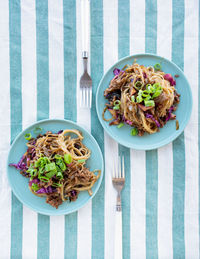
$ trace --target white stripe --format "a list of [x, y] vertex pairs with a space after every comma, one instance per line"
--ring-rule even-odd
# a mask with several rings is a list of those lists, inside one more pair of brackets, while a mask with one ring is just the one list
[[130, 54], [143, 53], [144, 53], [145, 47], [145, 4], [145, 0], [133, 0], [135, 1], [130, 1]]
[[1, 217], [0, 224], [1, 256], [3, 258], [10, 258], [10, 244], [11, 235], [10, 237], [11, 229], [11, 190], [8, 184], [6, 173], [6, 162], [9, 148], [10, 144], [10, 84], [9, 61], [9, 2], [7, 0], [3, 1], [0, 1], [0, 63], [0, 67], [1, 89], [4, 98], [1, 98], [0, 107], [0, 144], [0, 161], [2, 161], [0, 164], [0, 207], [2, 212]]
[[[90, 200], [86, 205], [78, 211], [78, 227], [77, 233], [78, 231], [77, 238], [77, 257], [78, 259], [91, 258], [91, 254], [92, 246], [91, 244], [92, 240], [92, 203]], [[79, 0], [77, 1], [76, 2], [76, 17], [77, 25], [76, 29], [77, 33], [77, 122], [84, 127], [89, 131], [91, 131], [91, 118], [90, 109], [82, 108], [80, 108], [80, 104], [79, 93], [80, 93], [79, 86], [80, 76], [82, 75], [83, 71], [81, 41], [81, 1]], [[89, 45], [89, 49], [88, 70], [89, 75], [90, 73], [90, 43]], [[89, 39], [90, 37], [90, 30], [89, 32]]]
[[37, 99], [36, 76], [36, 26], [35, 5], [35, 1], [32, 0], [28, 2], [23, 0], [21, 2], [21, 41], [22, 63], [22, 110], [23, 126], [26, 127], [30, 124], [36, 121], [36, 112], [37, 104], [36, 97]]
[[173, 252], [172, 229], [172, 213], [173, 179], [173, 162], [172, 143], [159, 149], [158, 150], [158, 258], [173, 258]]
[[[54, 0], [48, 0], [48, 15], [49, 37], [49, 84], [50, 118], [64, 118], [64, 61], [63, 38], [63, 1], [59, 0], [55, 2]], [[64, 258], [64, 250], [65, 218], [64, 216], [50, 216], [50, 259]]]
[[[21, 42], [22, 64], [22, 121], [23, 129], [36, 120], [36, 96], [37, 92], [36, 85], [36, 28], [35, 5], [35, 1], [29, 1], [29, 2], [22, 0], [21, 3]], [[32, 258], [37, 258], [37, 213], [31, 210], [25, 206], [23, 206], [23, 230], [22, 253], [22, 257], [25, 258], [29, 257]]]
[[130, 244], [131, 250], [131, 258], [146, 258], [146, 180], [145, 151], [141, 151], [131, 150], [131, 207], [131, 246]]
[[[172, 228], [172, 215], [173, 177], [173, 161], [172, 144], [170, 144], [164, 147], [163, 147], [158, 150], [158, 258], [173, 258], [173, 251]], [[172, 1], [170, 0], [164, 2], [160, 0], [157, 3], [157, 20], [157, 51], [158, 55], [171, 59], [172, 30]]]
[[186, 159], [185, 194], [185, 258], [199, 258], [199, 199], [199, 177], [198, 170], [199, 166], [198, 153], [198, 89], [198, 45], [199, 37], [198, 32], [199, 10], [198, 1], [192, 0], [185, 0], [185, 23], [184, 46], [184, 70], [186, 75], [190, 82], [193, 94], [193, 108], [191, 118], [189, 123], [185, 130], [185, 153]]
[[[105, 259], [114, 258], [114, 251], [115, 229], [115, 214], [116, 196], [116, 192], [112, 185], [112, 181], [113, 163], [117, 161], [118, 155], [118, 144], [104, 132], [104, 138], [105, 160], [105, 215], [104, 219], [105, 229], [105, 238], [104, 242], [105, 248]], [[118, 1], [114, 0], [110, 1], [104, 0], [103, 3], [104, 12], [103, 13], [103, 22], [104, 40], [103, 44], [104, 48], [104, 74], [118, 59]]]
[[172, 35], [172, 0], [165, 1], [159, 0], [157, 2], [157, 54], [165, 57], [169, 59], [171, 59], [171, 55]]
[[63, 0], [53, 1], [55, 0], [49, 0], [48, 8], [49, 15], [48, 13], [49, 29], [49, 91], [50, 108], [49, 112], [51, 118], [64, 118], [64, 60], [63, 37]]

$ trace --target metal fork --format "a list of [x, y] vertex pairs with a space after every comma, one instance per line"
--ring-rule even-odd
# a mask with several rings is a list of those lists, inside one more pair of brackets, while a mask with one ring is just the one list
[[83, 74], [80, 79], [80, 94], [81, 92], [80, 101], [80, 107], [91, 108], [92, 102], [92, 80], [88, 73], [87, 69], [88, 57], [88, 50], [89, 30], [89, 13], [90, 4], [89, 0], [81, 0], [81, 9], [82, 29], [82, 50], [83, 66], [84, 70]]
[[124, 157], [120, 158], [119, 156], [118, 163], [118, 169], [115, 168], [115, 164], [114, 162], [113, 176], [112, 181], [113, 185], [117, 192], [116, 214], [115, 225], [115, 259], [122, 259], [122, 215], [121, 196], [121, 192], [125, 184], [125, 174], [124, 161]]

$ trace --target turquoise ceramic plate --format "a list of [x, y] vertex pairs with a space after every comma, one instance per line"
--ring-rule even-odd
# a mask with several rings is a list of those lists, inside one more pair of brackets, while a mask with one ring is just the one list
[[[158, 148], [169, 143], [179, 136], [184, 129], [188, 122], [191, 114], [192, 106], [192, 95], [189, 83], [180, 68], [173, 63], [166, 59], [156, 55], [148, 54], [139, 54], [137, 55], [129, 56], [122, 59], [112, 66], [103, 77], [98, 87], [96, 98], [96, 107], [98, 116], [101, 123], [103, 127], [106, 131], [114, 140], [127, 147], [140, 150], [149, 150]], [[178, 108], [176, 112], [177, 119], [179, 122], [179, 130], [176, 130], [176, 121], [169, 121], [164, 127], [160, 129], [160, 132], [151, 135], [147, 134], [141, 137], [137, 136], [130, 136], [131, 127], [127, 125], [119, 129], [115, 126], [109, 126], [109, 123], [102, 119], [102, 113], [105, 106], [106, 100], [103, 95], [104, 91], [108, 86], [110, 81], [113, 77], [113, 70], [115, 67], [120, 68], [127, 64], [132, 64], [135, 58], [137, 59], [137, 63], [147, 66], [153, 66], [157, 63], [161, 63], [162, 69], [165, 73], [170, 73], [173, 75], [177, 74], [180, 76], [176, 80], [177, 86], [176, 84], [177, 91], [181, 94], [180, 101]]]
[[[70, 121], [62, 120], [46, 120], [40, 121], [32, 125], [19, 134], [15, 140], [12, 145], [8, 156], [7, 167], [7, 173], [9, 182], [14, 193], [21, 202], [25, 205], [39, 213], [47, 215], [59, 215], [68, 214], [73, 212], [84, 206], [88, 201], [94, 197], [100, 186], [103, 176], [103, 157], [100, 149], [95, 139], [84, 129], [75, 123]], [[57, 209], [51, 206], [45, 202], [45, 198], [36, 196], [31, 193], [28, 187], [28, 179], [24, 177], [13, 167], [9, 167], [9, 163], [17, 163], [25, 152], [26, 150], [26, 140], [24, 139], [24, 135], [31, 132], [33, 136], [37, 136], [33, 132], [34, 128], [38, 126], [44, 129], [43, 130], [42, 134], [49, 130], [53, 132], [57, 132], [62, 129], [76, 129], [80, 130], [83, 134], [84, 138], [83, 142], [91, 151], [91, 155], [87, 162], [86, 166], [91, 170], [97, 169], [101, 169], [101, 176], [92, 188], [93, 194], [92, 196], [89, 196], [88, 192], [86, 191], [80, 193], [77, 200], [74, 202], [65, 202]]]

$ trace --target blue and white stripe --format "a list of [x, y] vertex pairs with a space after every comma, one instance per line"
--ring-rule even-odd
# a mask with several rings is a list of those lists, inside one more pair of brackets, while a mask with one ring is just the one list
[[[115, 193], [111, 181], [113, 162], [120, 155], [125, 155], [126, 167], [126, 185], [123, 195], [123, 257], [127, 259], [132, 258], [200, 258], [199, 223], [200, 201], [199, 154], [199, 117], [200, 43], [200, 5], [198, 0], [132, 0], [107, 0], [91, 1], [90, 12], [90, 27], [89, 68], [93, 81], [93, 106], [91, 111], [80, 109], [79, 80], [82, 73], [81, 46], [81, 0], [42, 0], [5, 0], [0, 2], [0, 73], [2, 92], [0, 107], [0, 207], [3, 212], [0, 217], [1, 258], [66, 258], [91, 259], [113, 258], [114, 241]], [[23, 206], [11, 192], [6, 176], [6, 158], [10, 144], [19, 132], [33, 122], [45, 118], [63, 118], [76, 121], [89, 130], [97, 140], [104, 154], [106, 171], [100, 190], [91, 202], [79, 211], [67, 216], [51, 217], [40, 215]], [[193, 94], [193, 109], [191, 119], [183, 134], [172, 143], [157, 150], [145, 152], [128, 149], [119, 145], [104, 132], [97, 118], [95, 107], [95, 94], [101, 77], [113, 63], [123, 56], [146, 52], [156, 53], [174, 61], [185, 73], [190, 82]]]

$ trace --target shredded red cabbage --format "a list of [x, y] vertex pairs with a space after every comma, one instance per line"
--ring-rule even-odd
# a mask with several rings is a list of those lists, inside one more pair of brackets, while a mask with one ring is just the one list
[[48, 193], [46, 194], [51, 193], [52, 193], [56, 191], [56, 188], [51, 188], [53, 187], [49, 186], [46, 188], [43, 187], [39, 189], [36, 193], [40, 194], [44, 193]]
[[147, 77], [147, 75], [144, 71], [143, 73], [144, 79], [148, 78]]
[[62, 130], [61, 130], [56, 133], [59, 134], [60, 134], [64, 131]]
[[19, 162], [17, 164], [13, 163], [10, 163], [9, 166], [13, 166], [14, 167], [18, 170], [27, 170], [28, 168], [24, 162], [25, 156], [23, 155]]
[[154, 116], [148, 113], [145, 114], [146, 118], [150, 118], [151, 119], [155, 122], [157, 127], [159, 128], [160, 127], [160, 123], [153, 117]]
[[121, 70], [117, 68], [116, 67], [113, 71], [114, 75], [116, 76], [120, 74]]
[[169, 81], [171, 86], [172, 86], [176, 85], [176, 81], [174, 79], [171, 75], [172, 74], [165, 74], [164, 77], [164, 79]]
[[166, 117], [166, 121], [170, 120], [171, 119], [171, 115], [174, 109], [174, 106], [171, 106], [168, 111], [168, 116]]
[[75, 196], [76, 195], [76, 191], [74, 190], [72, 190], [71, 193], [72, 196]]
[[124, 114], [122, 117], [122, 121], [131, 126], [134, 124], [129, 120], [126, 120]]

